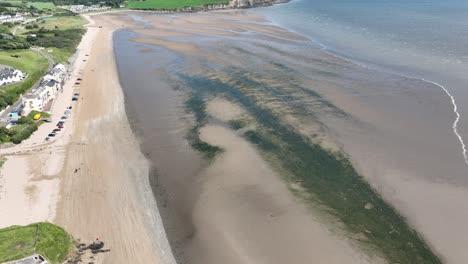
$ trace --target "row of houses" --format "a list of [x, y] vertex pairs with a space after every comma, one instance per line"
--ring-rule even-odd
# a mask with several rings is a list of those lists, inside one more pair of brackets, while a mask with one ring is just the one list
[[19, 13], [18, 12], [15, 16], [7, 15], [0, 15], [0, 23], [3, 23], [1, 24], [8, 22], [14, 23], [15, 22], [20, 22], [25, 20], [24, 16]]
[[39, 111], [47, 111], [46, 107], [51, 100], [55, 98], [56, 94], [62, 90], [64, 79], [66, 75], [66, 67], [62, 64], [56, 64], [52, 70], [46, 73], [38, 87], [34, 89], [29, 93], [22, 97], [22, 109], [21, 114], [24, 116], [29, 114], [32, 110]]
[[25, 76], [24, 77], [24, 73], [19, 70], [8, 67], [5, 67], [0, 69], [0, 86], [1, 86], [17, 82], [24, 80]]
[[97, 11], [102, 11], [110, 9], [112, 7], [107, 6], [93, 5], [89, 6], [81, 5], [73, 5], [69, 6], [62, 6], [62, 8], [66, 9], [74, 13], [83, 13]]

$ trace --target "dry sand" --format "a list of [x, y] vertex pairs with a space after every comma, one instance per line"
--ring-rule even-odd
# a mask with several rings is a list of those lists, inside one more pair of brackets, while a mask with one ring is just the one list
[[[7, 158], [0, 177], [0, 227], [16, 224], [27, 224], [39, 221], [50, 221], [61, 225], [77, 239], [87, 243], [99, 238], [111, 251], [96, 257], [93, 263], [175, 263], [165, 237], [164, 229], [148, 181], [148, 164], [138, 148], [138, 143], [132, 133], [124, 109], [123, 95], [119, 84], [112, 46], [112, 31], [119, 26], [99, 20], [104, 29], [99, 29], [88, 16], [91, 23], [78, 48], [79, 53], [69, 80], [65, 85], [63, 92], [54, 103], [52, 110], [52, 123], [44, 124], [31, 138], [16, 146], [0, 149], [0, 153]], [[50, 142], [43, 141], [71, 101], [73, 92], [80, 92], [80, 101], [73, 105], [72, 119], [68, 120], [62, 132]], [[79, 87], [72, 86], [78, 76], [85, 79]]]
[[140, 150], [128, 123], [124, 107], [123, 94], [120, 86], [113, 54], [112, 34], [117, 25], [110, 22], [104, 17], [96, 16], [97, 23], [104, 28], [89, 27], [89, 31], [98, 31], [92, 43], [87, 64], [82, 74], [83, 81], [80, 88], [81, 98], [77, 111], [74, 131], [67, 152], [62, 178], [61, 200], [58, 208], [56, 222], [62, 225], [77, 238], [88, 241], [98, 238], [105, 242], [111, 252], [99, 256], [96, 263], [173, 263], [168, 245], [160, 242], [159, 237], [164, 242], [165, 236], [155, 202], [148, 184], [148, 165]]
[[64, 129], [47, 143], [44, 138], [52, 131], [66, 109], [71, 103], [71, 98], [76, 89], [74, 82], [79, 72], [84, 66], [85, 51], [89, 49], [96, 32], [88, 31], [78, 48], [81, 52], [69, 70], [70, 73], [64, 85], [63, 93], [59, 93], [54, 100], [51, 109], [51, 118], [52, 122], [43, 124], [30, 138], [18, 145], [2, 146], [0, 153], [6, 160], [2, 168], [0, 176], [0, 227], [4, 227], [17, 224], [28, 224], [40, 221], [53, 221], [56, 215], [56, 208], [59, 197], [60, 183], [60, 175], [65, 157], [65, 151], [73, 131], [72, 126], [75, 111], [67, 121]]

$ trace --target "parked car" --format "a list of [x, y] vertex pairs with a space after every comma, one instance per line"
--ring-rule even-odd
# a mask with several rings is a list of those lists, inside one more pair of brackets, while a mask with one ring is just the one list
[[44, 122], [49, 123], [52, 121], [49, 119], [43, 119]]
[[47, 137], [46, 136], [45, 141], [47, 141], [51, 138]]
[[56, 135], [56, 133], [50, 133], [49, 132], [48, 137], [55, 137]]
[[77, 101], [78, 99], [78, 97], [72, 97], [72, 101]]
[[57, 124], [57, 126], [60, 126], [64, 124], [66, 122], [62, 121], [59, 121]]
[[63, 125], [59, 125], [58, 128], [63, 129], [65, 127]]
[[61, 119], [65, 120], [65, 119], [69, 118], [66, 116], [62, 116]]
[[81, 94], [77, 93], [74, 93], [74, 96], [79, 96]]
[[72, 109], [72, 106], [68, 106], [70, 107], [67, 107], [67, 109]]
[[52, 130], [54, 131], [52, 132], [58, 132], [62, 130], [60, 128], [56, 128]]

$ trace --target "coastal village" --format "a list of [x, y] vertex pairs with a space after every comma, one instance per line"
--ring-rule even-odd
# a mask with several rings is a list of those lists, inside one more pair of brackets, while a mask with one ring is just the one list
[[0, 68], [0, 86], [1, 86], [14, 83], [19, 82], [25, 79], [26, 75], [25, 77], [24, 73], [19, 70], [9, 67], [2, 67], [4, 68]]
[[[20, 117], [28, 116], [31, 111], [44, 112], [49, 112], [56, 96], [61, 92], [63, 92], [63, 86], [66, 75], [66, 67], [62, 64], [55, 64], [51, 70], [47, 72], [45, 76], [41, 80], [38, 86], [32, 89], [26, 94], [21, 96], [18, 102], [18, 106], [12, 108], [8, 115], [6, 126], [9, 128], [15, 125]], [[0, 85], [4, 85], [24, 80], [27, 77], [21, 71], [8, 67], [0, 70]]]
[[70, 6], [63, 6], [63, 8], [68, 10], [74, 13], [80, 14], [83, 13], [99, 11], [103, 11], [111, 9], [112, 8], [108, 6], [92, 5], [91, 6], [85, 5], [72, 5]]
[[0, 15], [0, 23], [10, 23], [21, 22], [25, 20], [25, 17], [20, 13], [16, 13], [16, 14], [12, 16], [13, 15]]
[[63, 84], [66, 73], [66, 67], [62, 64], [57, 64], [44, 76], [38, 88], [34, 89], [21, 98], [21, 107], [11, 114], [15, 113], [19, 116], [27, 116], [32, 110], [41, 112], [45, 111], [49, 111], [54, 99], [58, 94], [59, 92], [63, 91]]

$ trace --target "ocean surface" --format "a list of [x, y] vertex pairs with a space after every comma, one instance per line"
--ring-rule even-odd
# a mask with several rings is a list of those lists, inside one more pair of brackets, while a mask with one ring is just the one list
[[[319, 44], [324, 50], [351, 60], [366, 67], [378, 68], [404, 76], [420, 78], [440, 85], [454, 98], [460, 118], [457, 123], [459, 140], [468, 138], [468, 1], [460, 0], [448, 0], [444, 1], [434, 0], [294, 0], [289, 3], [255, 10], [277, 24], [304, 35]], [[464, 161], [468, 164], [466, 156]], [[454, 121], [458, 117], [454, 115]]]

